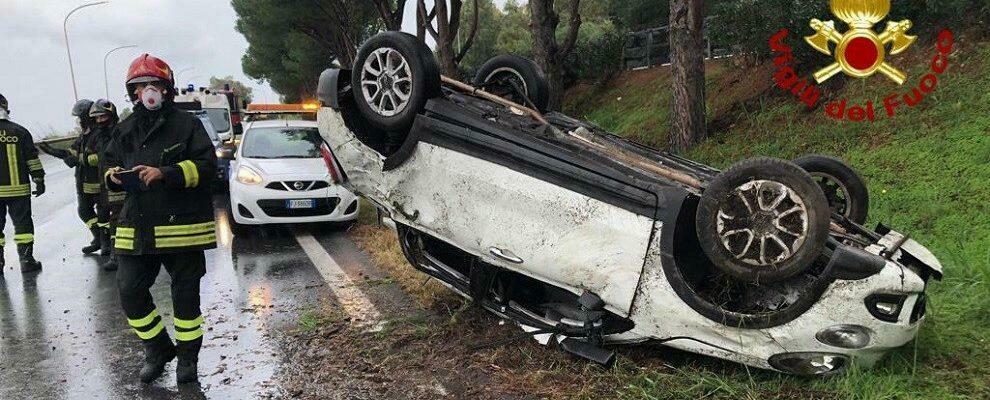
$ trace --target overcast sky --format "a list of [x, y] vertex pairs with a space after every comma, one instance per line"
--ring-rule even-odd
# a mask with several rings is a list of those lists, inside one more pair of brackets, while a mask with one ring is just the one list
[[[255, 102], [278, 102], [278, 96], [267, 86], [248, 79], [242, 72], [241, 60], [248, 43], [234, 28], [236, 16], [228, 0], [113, 0], [109, 4], [85, 8], [74, 13], [67, 24], [79, 97], [95, 99], [106, 97], [103, 69], [104, 56], [108, 50], [125, 45], [138, 45], [138, 48], [120, 50], [111, 55], [107, 64], [110, 98], [120, 108], [128, 106], [123, 82], [129, 62], [143, 51], [164, 58], [176, 72], [189, 68], [194, 68], [177, 76], [180, 86], [191, 82], [205, 87], [210, 77], [231, 75], [254, 88]], [[70, 130], [75, 124], [69, 113], [74, 100], [61, 24], [66, 14], [75, 7], [93, 0], [0, 0], [0, 92], [6, 96], [10, 104], [12, 120], [25, 126], [39, 139], [52, 131], [61, 132]], [[403, 30], [411, 30], [414, 23], [408, 17]], [[410, 8], [406, 16], [414, 15]], [[506, 0], [495, 0], [500, 5]]]

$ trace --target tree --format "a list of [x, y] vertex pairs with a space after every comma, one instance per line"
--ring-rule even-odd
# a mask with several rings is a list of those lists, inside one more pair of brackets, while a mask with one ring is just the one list
[[683, 150], [703, 140], [707, 136], [705, 123], [704, 38], [703, 27], [704, 13], [703, 0], [670, 0], [670, 30], [669, 34], [671, 57], [671, 84], [673, 92], [671, 103], [672, 110], [671, 115], [670, 145], [673, 150]]
[[426, 0], [417, 0], [417, 9], [418, 35], [422, 41], [425, 37], [425, 33], [429, 33], [436, 43], [440, 59], [440, 65], [444, 73], [451, 76], [460, 76], [458, 65], [467, 54], [472, 45], [478, 29], [479, 21], [479, 5], [478, 0], [473, 0], [472, 13], [472, 24], [469, 32], [461, 44], [459, 50], [455, 49], [455, 43], [458, 39], [460, 31], [463, 5], [463, 0], [438, 0], [433, 2], [433, 6], [428, 10], [426, 6]]
[[403, 20], [406, 2], [406, 0], [395, 0], [394, 2], [391, 0], [373, 0], [374, 5], [387, 30], [397, 31], [401, 30], [401, 25]]
[[[484, 22], [479, 26], [471, 47], [459, 64], [460, 69], [470, 72], [476, 71], [482, 64], [490, 58], [499, 53], [498, 44], [498, 38], [501, 32], [505, 29], [504, 24], [504, 15], [496, 6], [492, 0], [479, 0], [478, 4], [479, 20]], [[474, 12], [474, 3], [469, 3], [465, 5], [465, 12], [470, 14]]]
[[209, 89], [212, 91], [216, 91], [225, 89], [225, 86], [229, 85], [230, 89], [236, 94], [240, 96], [240, 98], [248, 103], [251, 103], [253, 99], [253, 89], [247, 86], [241, 82], [236, 80], [231, 76], [223, 77], [210, 77]]
[[613, 2], [612, 11], [615, 15], [617, 23], [630, 30], [638, 30], [654, 28], [659, 28], [669, 22], [669, 7], [658, 6], [657, 0], [619, 0]]
[[564, 92], [564, 61], [574, 48], [581, 24], [580, 7], [580, 0], [570, 0], [568, 10], [569, 20], [566, 33], [562, 43], [558, 43], [557, 36], [557, 28], [560, 22], [560, 16], [554, 7], [554, 0], [529, 0], [529, 7], [531, 18], [530, 26], [533, 37], [533, 55], [536, 61], [547, 75], [550, 92], [549, 109], [560, 109], [563, 102]]
[[350, 65], [356, 52], [356, 47], [368, 37], [382, 29], [385, 25], [378, 9], [366, 0], [232, 0], [232, 5], [238, 17], [235, 27], [247, 39], [249, 46], [242, 60], [243, 71], [250, 77], [268, 82], [274, 90], [283, 96], [283, 101], [296, 102], [314, 97], [319, 74], [325, 69], [333, 66], [334, 59], [344, 66]]

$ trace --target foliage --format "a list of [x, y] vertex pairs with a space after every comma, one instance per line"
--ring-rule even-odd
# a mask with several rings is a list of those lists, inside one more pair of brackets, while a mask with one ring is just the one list
[[583, 23], [575, 51], [568, 57], [569, 73], [572, 78], [587, 81], [600, 82], [605, 81], [615, 76], [622, 68], [623, 47], [625, 40], [625, 34], [609, 19], [593, 20]]
[[[252, 78], [268, 82], [275, 91], [281, 94], [285, 102], [297, 102], [314, 96], [319, 74], [339, 58], [346, 64], [350, 62], [355, 45], [382, 28], [380, 16], [369, 2], [362, 0], [232, 0], [232, 5], [238, 17], [235, 27], [248, 41], [249, 46], [242, 60], [243, 71]], [[347, 22], [343, 25], [336, 22], [342, 20]]]
[[610, 11], [614, 16], [617, 22], [621, 23], [624, 29], [632, 31], [661, 27], [667, 25], [669, 20], [669, 6], [667, 1], [645, 0], [615, 0]]
[[247, 86], [243, 83], [234, 79], [233, 76], [229, 76], [223, 77], [210, 77], [209, 90], [215, 91], [224, 89], [225, 85], [229, 85], [230, 87], [240, 98], [248, 103], [251, 103], [253, 99], [253, 89]]
[[[735, 48], [742, 52], [765, 56], [770, 53], [767, 43], [770, 36], [784, 28], [789, 29], [793, 35], [805, 36], [814, 33], [809, 26], [810, 19], [835, 20], [841, 31], [847, 30], [846, 25], [832, 15], [826, 0], [722, 0], [714, 3], [709, 10], [710, 19], [708, 23], [709, 32], [714, 43]], [[912, 34], [928, 34], [946, 27], [961, 31], [968, 26], [983, 27], [990, 17], [990, 3], [985, 0], [893, 0], [888, 20], [910, 19], [913, 23]], [[808, 46], [800, 46], [795, 49], [798, 60], [807, 59], [806, 53], [813, 51]], [[946, 26], [947, 21], [958, 26]], [[883, 29], [881, 24], [875, 30]]]

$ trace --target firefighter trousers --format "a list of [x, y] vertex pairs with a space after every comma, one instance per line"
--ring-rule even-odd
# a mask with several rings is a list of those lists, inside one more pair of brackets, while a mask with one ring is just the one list
[[5, 244], [6, 240], [3, 234], [3, 228], [6, 224], [6, 216], [9, 214], [13, 224], [15, 233], [14, 241], [19, 245], [33, 244], [34, 240], [34, 228], [32, 219], [31, 198], [28, 196], [21, 196], [17, 197], [0, 198], [0, 245]]
[[102, 209], [99, 193], [92, 194], [80, 192], [77, 193], [77, 200], [78, 206], [77, 211], [79, 217], [89, 229], [93, 229], [97, 227], [106, 227], [104, 224], [108, 221], [108, 217], [100, 219], [105, 213]]
[[196, 359], [202, 342], [203, 330], [203, 321], [200, 308], [200, 280], [205, 274], [205, 256], [202, 250], [182, 253], [142, 255], [118, 255], [117, 283], [121, 302], [129, 324], [140, 338], [146, 342], [152, 341], [162, 335], [168, 335], [161, 316], [154, 303], [150, 290], [163, 266], [171, 277], [171, 292], [173, 308], [173, 322], [178, 353], [180, 357]]

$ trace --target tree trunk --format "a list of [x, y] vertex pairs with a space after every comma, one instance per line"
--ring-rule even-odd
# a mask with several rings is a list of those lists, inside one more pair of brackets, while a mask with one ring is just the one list
[[530, 27], [534, 41], [533, 54], [535, 60], [546, 75], [550, 92], [549, 97], [549, 110], [559, 110], [563, 103], [565, 89], [564, 84], [564, 63], [567, 56], [573, 49], [581, 22], [579, 11], [579, 0], [570, 0], [570, 17], [569, 28], [563, 44], [558, 45], [556, 31], [560, 21], [560, 17], [554, 9], [554, 0], [530, 0], [529, 4], [531, 15]]
[[672, 87], [670, 143], [671, 149], [677, 151], [684, 150], [705, 139], [707, 135], [705, 123], [705, 80], [703, 23], [704, 15], [703, 0], [670, 0], [670, 39]]
[[559, 89], [563, 84], [563, 78], [556, 60], [557, 49], [555, 33], [560, 20], [553, 9], [553, 0], [531, 0], [529, 3], [531, 15], [531, 28], [533, 39], [533, 56], [535, 60], [545, 73], [550, 87], [550, 109], [557, 109], [562, 101], [562, 96]]
[[[461, 21], [463, 4], [463, 0], [435, 0], [432, 9], [428, 12], [424, 0], [417, 0], [417, 36], [424, 40], [426, 32], [436, 41], [436, 50], [439, 56], [440, 66], [445, 75], [456, 78], [460, 77], [459, 63], [473, 43], [478, 27], [478, 2], [475, 0], [471, 30], [466, 41], [458, 52], [454, 44], [461, 26]], [[435, 20], [436, 28], [432, 27]]]

